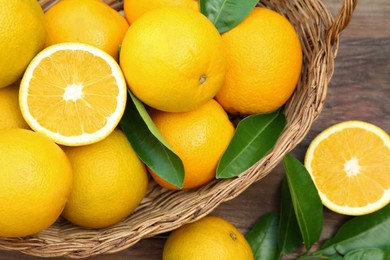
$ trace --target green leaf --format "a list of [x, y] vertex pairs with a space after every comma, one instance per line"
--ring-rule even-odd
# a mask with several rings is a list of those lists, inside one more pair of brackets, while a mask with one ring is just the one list
[[277, 244], [278, 222], [278, 217], [273, 213], [268, 213], [260, 218], [255, 224], [246, 237], [252, 249], [253, 254], [255, 260], [272, 260], [277, 259]]
[[390, 239], [390, 203], [382, 209], [370, 214], [352, 218], [341, 226], [337, 231], [334, 237], [326, 241], [313, 255], [319, 255], [323, 254], [328, 255], [332, 255], [336, 253], [345, 254], [352, 250], [368, 248], [372, 248], [389, 249]]
[[240, 121], [232, 138], [226, 150], [220, 160], [217, 169], [216, 178], [228, 178], [235, 177], [246, 170], [262, 158], [273, 148], [285, 126], [286, 122], [286, 118], [283, 112], [280, 109], [272, 113], [266, 114], [256, 114], [248, 116]]
[[249, 14], [254, 8], [258, 2], [258, 0], [247, 0], [243, 1], [231, 0], [199, 0], [201, 13], [208, 17], [210, 21], [214, 24], [220, 33], [225, 32], [233, 28], [246, 18]]
[[181, 160], [172, 150], [169, 145], [159, 132], [142, 103], [128, 90], [130, 97], [127, 102], [125, 111], [120, 123], [121, 128], [127, 137], [133, 148], [141, 160], [160, 177], [179, 188], [182, 188], [184, 180], [184, 167]]
[[[321, 257], [321, 260], [343, 260], [344, 258], [342, 256], [338, 255], [334, 255], [330, 256], [325, 256]], [[316, 257], [315, 260], [318, 260]]]
[[287, 154], [283, 160], [283, 164], [285, 171], [295, 213], [300, 229], [306, 249], [309, 250], [315, 242], [319, 240], [322, 231], [323, 223], [323, 206], [317, 190], [309, 174], [304, 166], [301, 162], [291, 155]]
[[285, 177], [282, 182], [281, 201], [280, 215], [278, 244], [279, 254], [280, 257], [285, 254], [289, 253], [301, 245], [303, 241], [298, 222], [295, 215], [290, 192], [288, 186], [287, 180]]
[[363, 259], [376, 260], [385, 260], [390, 259], [390, 249], [386, 250], [385, 249], [373, 248], [367, 248], [365, 249], [361, 249], [353, 250], [347, 253], [344, 257], [345, 260], [359, 260]]
[[324, 255], [318, 256], [302, 255], [298, 257], [297, 260], [319, 260], [317, 259], [326, 260], [343, 260], [344, 258], [343, 256], [337, 255], [328, 256]]

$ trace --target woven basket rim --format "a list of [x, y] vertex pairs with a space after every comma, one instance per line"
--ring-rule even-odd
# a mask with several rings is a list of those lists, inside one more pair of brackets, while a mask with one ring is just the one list
[[[15, 250], [30, 255], [45, 257], [63, 256], [73, 258], [83, 258], [106, 253], [113, 253], [128, 248], [140, 240], [173, 230], [186, 223], [192, 222], [208, 214], [220, 204], [236, 197], [255, 182], [260, 180], [275, 168], [280, 162], [285, 154], [289, 152], [301, 142], [320, 113], [326, 98], [327, 88], [334, 71], [334, 60], [337, 55], [340, 33], [348, 24], [356, 7], [358, 0], [344, 0], [339, 12], [336, 17], [332, 16], [320, 0], [293, 0], [289, 1], [269, 0], [260, 0], [259, 5], [278, 10], [291, 21], [297, 20], [302, 23], [292, 22], [299, 33], [302, 45], [307, 46], [303, 51], [305, 68], [302, 73], [297, 89], [285, 107], [285, 113], [288, 120], [286, 127], [273, 150], [264, 158], [255, 164], [237, 178], [213, 181], [195, 190], [175, 191], [168, 191], [151, 182], [147, 195], [135, 212], [122, 222], [108, 228], [97, 230], [89, 230], [75, 226], [60, 218], [56, 223], [46, 230], [31, 236], [20, 238], [0, 238], [0, 250]], [[104, 0], [118, 11], [123, 7], [123, 0]], [[59, 0], [38, 0], [45, 11]], [[280, 8], [280, 2], [285, 3], [284, 9]], [[161, 206], [165, 210], [162, 216]], [[287, 12], [287, 8], [295, 12]], [[175, 200], [169, 199], [174, 196]]]

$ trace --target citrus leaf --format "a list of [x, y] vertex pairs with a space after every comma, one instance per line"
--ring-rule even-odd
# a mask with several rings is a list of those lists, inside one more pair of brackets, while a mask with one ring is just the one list
[[278, 223], [278, 219], [277, 215], [271, 212], [261, 217], [255, 224], [250, 231], [246, 236], [246, 238], [250, 245], [253, 253], [255, 260], [272, 260], [277, 259], [277, 243]]
[[344, 257], [339, 255], [333, 255], [329, 256], [325, 255], [321, 255], [320, 259], [318, 256], [315, 256], [315, 257], [308, 255], [302, 255], [298, 257], [297, 260], [319, 260], [317, 259], [326, 260], [344, 260]]
[[[344, 258], [342, 256], [338, 255], [334, 255], [330, 256], [325, 256], [321, 257], [321, 260], [344, 260]], [[311, 258], [311, 259], [315, 260], [319, 260], [316, 258]]]
[[248, 116], [240, 121], [232, 138], [227, 148], [218, 163], [216, 176], [218, 179], [235, 177], [246, 170], [262, 158], [273, 148], [285, 126], [286, 122], [286, 118], [283, 112], [280, 109], [272, 113], [266, 114], [256, 114]]
[[122, 129], [132, 146], [134, 150], [142, 161], [160, 177], [178, 188], [182, 188], [184, 180], [184, 167], [181, 160], [172, 150], [169, 145], [159, 132], [142, 103], [129, 91], [128, 92], [130, 97], [127, 102], [125, 111], [120, 123]]
[[305, 246], [306, 250], [309, 250], [314, 243], [319, 240], [322, 231], [323, 223], [323, 206], [317, 190], [309, 174], [304, 166], [301, 162], [291, 155], [287, 154], [283, 160], [283, 164], [286, 174], [289, 189], [291, 196], [295, 214], [298, 222]]
[[201, 13], [203, 14], [213, 23], [220, 33], [223, 33], [233, 28], [246, 18], [249, 14], [254, 8], [258, 2], [258, 0], [248, 0], [244, 1], [230, 0], [199, 0]]
[[363, 259], [378, 260], [385, 260], [390, 259], [390, 249], [386, 250], [384, 249], [372, 248], [368, 248], [366, 249], [361, 249], [353, 250], [347, 253], [344, 257], [345, 260], [359, 260]]
[[287, 181], [287, 178], [284, 178], [282, 183], [281, 200], [280, 216], [279, 225], [278, 248], [280, 257], [292, 251], [301, 245], [303, 240], [302, 235], [301, 235], [298, 222], [294, 212], [294, 208], [292, 202], [292, 200]]
[[390, 245], [389, 243], [390, 239], [390, 204], [389, 204], [380, 210], [373, 213], [353, 218], [343, 224], [337, 231], [334, 237], [326, 241], [313, 255], [319, 255], [323, 254], [328, 255], [332, 255], [338, 253], [344, 255], [352, 250], [370, 248], [389, 249]]

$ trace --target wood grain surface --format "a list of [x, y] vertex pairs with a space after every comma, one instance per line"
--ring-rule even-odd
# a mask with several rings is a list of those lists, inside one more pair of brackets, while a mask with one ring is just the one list
[[[307, 148], [312, 139], [323, 130], [333, 124], [348, 120], [361, 120], [373, 123], [390, 133], [390, 0], [360, 0], [351, 22], [344, 32], [340, 35], [340, 46], [335, 65], [335, 71], [330, 84], [325, 106], [320, 116], [315, 122], [312, 128], [300, 145], [293, 150], [292, 154], [302, 161]], [[236, 198], [223, 204], [213, 211], [212, 214], [221, 216], [230, 221], [241, 231], [246, 234], [260, 216], [271, 211], [277, 212], [279, 205], [279, 187], [284, 174], [282, 166], [278, 165], [268, 176], [253, 185]], [[163, 234], [142, 241], [130, 248], [114, 254], [93, 257], [94, 260], [113, 260], [128, 259], [151, 260], [161, 259], [162, 250], [167, 234]], [[334, 232], [348, 217], [337, 214], [325, 209], [324, 222], [324, 228], [322, 234], [322, 239], [330, 237]], [[7, 259], [35, 260], [41, 258], [29, 256], [16, 252], [0, 251], [0, 260]], [[342, 0], [323, 0], [333, 15], [337, 14], [338, 8], [342, 5]], [[294, 259], [295, 254], [291, 254], [284, 259]]]

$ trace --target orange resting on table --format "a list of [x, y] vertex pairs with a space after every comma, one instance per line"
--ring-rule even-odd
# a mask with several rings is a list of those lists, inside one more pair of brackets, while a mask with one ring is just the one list
[[390, 201], [390, 136], [380, 128], [372, 124], [360, 121], [347, 121], [332, 126], [321, 133], [313, 140], [308, 149], [305, 158], [305, 166], [311, 175], [324, 205], [336, 212], [348, 215], [361, 215], [370, 213], [379, 209], [387, 205]]

